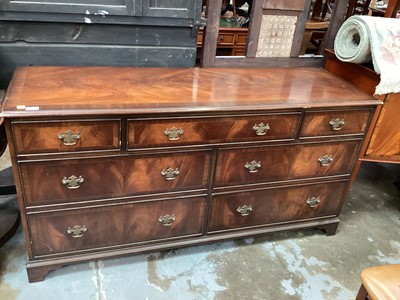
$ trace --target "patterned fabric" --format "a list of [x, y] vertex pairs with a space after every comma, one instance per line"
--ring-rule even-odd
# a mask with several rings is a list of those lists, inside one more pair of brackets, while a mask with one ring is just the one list
[[337, 34], [334, 45], [336, 55], [341, 61], [356, 63], [363, 63], [372, 61], [376, 73], [380, 74], [381, 80], [376, 89], [375, 94], [379, 95], [400, 92], [400, 19], [365, 16], [352, 16], [343, 23]]

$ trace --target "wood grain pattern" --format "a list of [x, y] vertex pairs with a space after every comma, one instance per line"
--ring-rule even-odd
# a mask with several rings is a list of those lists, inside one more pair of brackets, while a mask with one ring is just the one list
[[[235, 142], [240, 141], [256, 141], [286, 139], [294, 139], [296, 135], [300, 114], [269, 114], [257, 116], [213, 118], [186, 119], [156, 120], [149, 119], [137, 121], [133, 120], [128, 122], [128, 147], [132, 149], [146, 147], [183, 145], [199, 143]], [[164, 131], [171, 128], [182, 129], [183, 133], [178, 140], [170, 141], [167, 135], [164, 134]], [[269, 125], [269, 129], [265, 135], [258, 136], [253, 129], [254, 126], [262, 123]]]
[[[365, 133], [372, 110], [344, 110], [340, 111], [328, 111], [310, 112], [306, 112], [300, 134], [300, 138], [305, 137], [327, 136], [349, 134], [361, 134]], [[340, 130], [333, 130], [330, 124], [331, 121], [337, 119], [343, 120], [345, 124], [343, 126]]]
[[[223, 186], [267, 182], [273, 182], [285, 180], [292, 180], [310, 177], [314, 178], [318, 177], [338, 175], [346, 175], [350, 173], [357, 156], [361, 140], [353, 140], [341, 142], [295, 145], [256, 147], [248, 147], [245, 149], [227, 149], [220, 150], [216, 170], [215, 185], [219, 187]], [[253, 161], [260, 162], [261, 166], [256, 173], [250, 173], [244, 166]], [[329, 166], [322, 167], [317, 159], [325, 155], [332, 155], [333, 160]]]
[[400, 110], [400, 93], [396, 94], [391, 94], [387, 95], [384, 106], [383, 106], [368, 147], [366, 153], [367, 158], [384, 159], [386, 158], [400, 160], [400, 124], [399, 120]]
[[[336, 182], [332, 183], [325, 183], [313, 185], [298, 186], [263, 190], [233, 193], [214, 196], [212, 200], [211, 216], [208, 231], [210, 232], [238, 228], [243, 229], [250, 226], [266, 225], [280, 222], [284, 222], [336, 215], [340, 201], [346, 182]], [[247, 216], [243, 216], [236, 210], [244, 205], [252, 207], [252, 211]], [[319, 198], [321, 202], [314, 207], [310, 207], [307, 203], [307, 200], [312, 197]]]
[[[210, 160], [210, 152], [200, 152], [175, 153], [160, 155], [124, 156], [104, 158], [64, 159], [47, 161], [21, 162], [20, 166], [25, 197], [25, 204], [28, 206], [75, 202], [120, 197], [145, 193], [155, 193], [187, 189], [203, 189], [207, 186]], [[62, 179], [73, 175], [77, 177], [82, 176], [84, 181], [78, 189], [69, 189], [62, 183]], [[179, 173], [174, 180], [166, 180], [160, 172], [169, 168], [178, 169]]]
[[[0, 116], [15, 117], [35, 116], [39, 114], [43, 116], [97, 114], [169, 113], [188, 112], [236, 111], [302, 107], [322, 107], [334, 103], [339, 106], [349, 106], [380, 103], [370, 96], [324, 70], [311, 68], [269, 69], [212, 69], [124, 68], [102, 67], [26, 67], [18, 69], [6, 94], [6, 103]], [[28, 107], [38, 107], [38, 111], [17, 109], [17, 105], [24, 105]]]
[[[96, 150], [108, 150], [120, 148], [120, 120], [114, 119], [115, 120], [81, 121], [64, 121], [56, 122], [52, 121], [40, 122], [13, 122], [13, 130], [16, 149], [18, 154], [23, 154], [69, 152], [74, 152]], [[64, 145], [62, 140], [59, 139], [58, 134], [63, 134], [70, 130], [75, 134], [79, 133], [81, 137], [77, 140], [75, 145]]]
[[[28, 215], [33, 246], [34, 256], [52, 255], [67, 252], [75, 252], [82, 250], [117, 245], [122, 246], [133, 243], [158, 239], [162, 239], [186, 235], [200, 234], [203, 221], [205, 199], [199, 197], [184, 200], [174, 199], [166, 201], [109, 206], [105, 206], [87, 209], [58, 211], [58, 212]], [[67, 232], [68, 227], [72, 227], [76, 225], [82, 226], [86, 224], [87, 230], [81, 238], [72, 238]], [[172, 225], [167, 227], [160, 224], [159, 218], [167, 214], [176, 216]]]

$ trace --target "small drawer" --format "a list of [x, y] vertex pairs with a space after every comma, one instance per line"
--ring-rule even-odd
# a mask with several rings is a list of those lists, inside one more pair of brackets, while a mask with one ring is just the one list
[[34, 256], [44, 256], [79, 251], [111, 246], [122, 246], [140, 242], [171, 238], [190, 235], [201, 235], [204, 216], [205, 199], [201, 196], [192, 198], [167, 200], [152, 202], [94, 207], [45, 213], [28, 214], [28, 220]]
[[238, 35], [237, 33], [237, 40], [236, 44], [239, 45], [246, 45], [247, 41], [247, 34], [243, 34], [239, 33]]
[[221, 46], [226, 45], [234, 45], [234, 39], [235, 35], [233, 34], [227, 33], [221, 34], [222, 33], [218, 34], [217, 44]]
[[211, 213], [208, 231], [210, 232], [255, 226], [260, 226], [282, 222], [286, 222], [323, 217], [334, 216], [338, 213], [340, 202], [346, 184], [345, 180], [340, 182], [332, 182], [320, 184], [296, 186], [287, 188], [276, 188], [253, 191], [239, 192], [217, 195], [212, 198]]
[[172, 191], [198, 189], [205, 189], [207, 185], [210, 161], [210, 153], [206, 151], [193, 151], [186, 153], [176, 153], [160, 155], [140, 155], [106, 158], [92, 158], [61, 160], [26, 162], [19, 163], [23, 185], [26, 206], [44, 205], [71, 202], [86, 201], [150, 193], [156, 193]]
[[294, 140], [298, 126], [300, 113], [292, 113], [290, 114], [276, 114], [255, 116], [237, 117], [220, 117], [210, 118], [159, 120], [150, 119], [140, 120], [128, 120], [128, 145], [129, 149], [166, 146], [185, 145], [204, 143], [216, 143], [246, 141], [277, 140]]
[[273, 146], [221, 149], [219, 153], [215, 178], [215, 186], [220, 187], [225, 186], [271, 182], [338, 175], [349, 175], [356, 159], [361, 140], [356, 140], [337, 142], [312, 143], [282, 146]]
[[54, 122], [50, 121], [36, 122], [13, 122], [12, 126], [17, 154], [29, 154], [50, 153], [69, 152], [120, 149], [120, 119], [113, 120], [73, 121], [60, 121]]
[[325, 136], [338, 135], [363, 134], [365, 133], [371, 113], [371, 110], [346, 110], [342, 111], [312, 111], [306, 112], [300, 134], [300, 138], [305, 138]]

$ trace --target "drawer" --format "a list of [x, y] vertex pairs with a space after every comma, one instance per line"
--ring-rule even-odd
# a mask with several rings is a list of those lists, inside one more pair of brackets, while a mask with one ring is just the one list
[[234, 45], [234, 37], [235, 37], [234, 33], [224, 33], [222, 34], [220, 33], [218, 34], [217, 45], [223, 46], [224, 45], [231, 46], [229, 45]]
[[283, 146], [274, 146], [239, 148], [233, 148], [220, 150], [217, 165], [215, 179], [215, 186], [219, 187], [229, 185], [236, 185], [269, 182], [338, 175], [349, 175], [357, 156], [361, 140], [352, 140], [350, 141], [300, 144]]
[[120, 119], [112, 120], [74, 121], [60, 121], [54, 122], [50, 121], [36, 122], [13, 122], [12, 126], [17, 154], [27, 154], [50, 153], [86, 151], [101, 150], [111, 150], [120, 148]]
[[34, 256], [40, 256], [84, 250], [110, 246], [122, 246], [138, 242], [151, 241], [189, 235], [201, 234], [204, 216], [205, 199], [201, 197], [178, 199], [141, 203], [84, 208], [72, 210], [68, 210], [46, 213], [28, 214], [28, 220]]
[[172, 146], [179, 145], [186, 145], [202, 143], [215, 143], [245, 141], [280, 140], [288, 140], [295, 138], [298, 126], [300, 113], [292, 113], [290, 114], [277, 114], [253, 116], [204, 118], [161, 120], [156, 119], [134, 120], [128, 120], [128, 145], [129, 149], [148, 147]]
[[304, 138], [322, 136], [356, 134], [361, 134], [365, 133], [371, 113], [371, 110], [349, 110], [345, 111], [323, 111], [311, 112], [313, 111], [306, 112], [300, 134], [300, 138]]
[[211, 213], [208, 230], [209, 232], [254, 226], [260, 226], [282, 222], [286, 222], [330, 216], [335, 216], [338, 212], [341, 198], [347, 182], [344, 181], [340, 182], [332, 182], [319, 184], [270, 189], [253, 191], [239, 192], [217, 195], [212, 198]]
[[210, 161], [210, 153], [206, 151], [194, 151], [194, 152], [157, 155], [125, 156], [105, 158], [92, 158], [30, 162], [19, 162], [20, 167], [26, 205], [30, 206], [112, 198], [147, 193], [156, 193], [181, 190], [205, 189], [207, 185]]
[[247, 41], [247, 35], [246, 33], [240, 34], [241, 33], [237, 34], [237, 40], [236, 44], [239, 45], [246, 45]]

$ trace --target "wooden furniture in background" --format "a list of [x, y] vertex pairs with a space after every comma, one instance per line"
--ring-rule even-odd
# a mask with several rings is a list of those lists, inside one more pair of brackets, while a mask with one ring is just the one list
[[[14, 208], [10, 208], [8, 204], [10, 200], [5, 198], [0, 198], [0, 247], [14, 234], [18, 227], [19, 223], [19, 212]], [[16, 193], [14, 183], [12, 179], [12, 175], [8, 168], [0, 171], [0, 195], [8, 195]], [[3, 118], [0, 118], [0, 156], [3, 154], [7, 147], [7, 139], [6, 134], [5, 127], [3, 123]], [[0, 107], [3, 100], [4, 95], [4, 91], [0, 91]]]
[[[384, 102], [377, 120], [369, 143], [364, 153], [361, 153], [360, 159], [366, 161], [387, 162], [400, 163], [400, 122], [397, 121], [400, 114], [400, 93], [395, 94], [381, 95], [377, 97]], [[372, 96], [380, 80], [379, 75], [375, 73], [371, 66], [362, 65], [343, 62], [337, 59], [332, 50], [326, 50], [327, 59], [325, 69], [339, 76], [349, 82], [357, 86]]]
[[47, 272], [67, 264], [131, 254], [264, 234], [270, 232], [311, 228], [325, 229], [328, 234], [334, 234], [339, 222], [339, 214], [345, 200], [355, 163], [378, 101], [323, 69], [195, 69], [84, 67], [27, 67], [18, 69], [9, 88], [1, 116], [5, 118], [28, 256], [27, 268], [30, 281], [43, 280]]
[[[239, 27], [220, 27], [218, 34], [217, 47], [216, 56], [244, 56], [245, 54], [247, 42], [247, 35], [248, 29]], [[198, 44], [198, 51], [201, 51], [203, 39], [203, 32], [202, 28], [199, 32], [197, 46]]]

